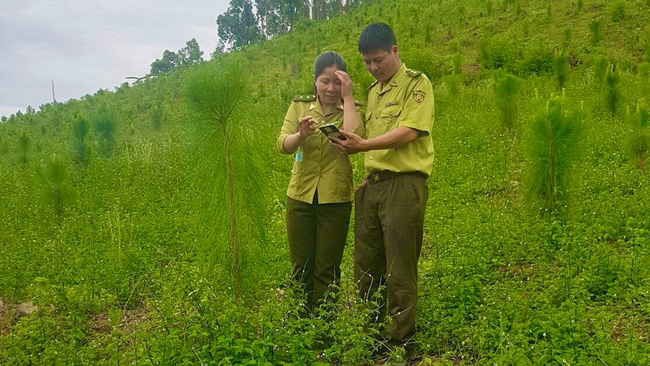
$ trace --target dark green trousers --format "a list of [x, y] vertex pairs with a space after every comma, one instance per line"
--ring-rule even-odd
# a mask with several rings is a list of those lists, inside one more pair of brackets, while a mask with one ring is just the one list
[[385, 317], [387, 309], [392, 321], [387, 336], [390, 344], [408, 347], [416, 331], [415, 326], [418, 286], [417, 264], [422, 245], [424, 216], [428, 194], [426, 176], [416, 173], [407, 173], [376, 181], [370, 180], [355, 191], [355, 238], [354, 265], [355, 279], [359, 285], [361, 296], [367, 300], [371, 300], [381, 284], [385, 286], [382, 298], [388, 304], [380, 304], [380, 322]]
[[303, 284], [308, 308], [313, 309], [323, 297], [329, 286], [340, 280], [340, 266], [346, 242], [351, 212], [351, 202], [326, 204], [320, 204], [316, 201], [311, 204], [287, 198], [286, 217], [288, 238], [292, 268], [292, 278]]

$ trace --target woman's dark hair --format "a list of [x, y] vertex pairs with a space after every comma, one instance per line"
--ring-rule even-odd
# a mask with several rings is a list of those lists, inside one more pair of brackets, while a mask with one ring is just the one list
[[347, 72], [347, 68], [346, 63], [342, 56], [336, 52], [332, 51], [328, 51], [319, 55], [316, 59], [314, 65], [314, 82], [318, 76], [322, 74], [325, 68], [330, 67], [336, 67], [336, 69], [342, 71]]
[[358, 51], [362, 54], [364, 54], [380, 50], [391, 52], [392, 45], [397, 45], [394, 33], [390, 26], [384, 23], [372, 23], [363, 30], [360, 36], [358, 44]]
[[328, 51], [319, 55], [316, 59], [314, 63], [314, 80], [313, 93], [316, 94], [316, 90], [315, 83], [316, 79], [322, 74], [325, 68], [330, 67], [334, 67], [338, 70], [342, 71], [347, 72], [347, 66], [345, 61], [342, 56], [338, 53], [333, 51]]

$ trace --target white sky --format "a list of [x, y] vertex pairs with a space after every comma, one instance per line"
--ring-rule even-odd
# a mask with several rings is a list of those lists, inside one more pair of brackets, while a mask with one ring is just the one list
[[99, 88], [112, 90], [126, 81], [127, 76], [143, 76], [149, 72], [151, 63], [160, 58], [165, 50], [176, 52], [190, 39], [196, 38], [206, 60], [214, 50], [218, 40], [216, 22], [218, 16], [227, 10], [230, 0], [0, 0], [0, 116], [8, 116], [31, 105], [36, 111], [40, 105], [52, 102], [51, 84], [54, 80], [57, 103], [95, 93]]

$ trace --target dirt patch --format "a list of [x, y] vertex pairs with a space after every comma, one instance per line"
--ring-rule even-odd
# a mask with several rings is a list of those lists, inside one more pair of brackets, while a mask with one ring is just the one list
[[25, 302], [18, 304], [10, 304], [6, 303], [3, 299], [0, 299], [0, 336], [4, 336], [10, 333], [11, 327], [16, 324], [21, 317], [26, 316], [38, 311], [38, 307], [29, 302]]

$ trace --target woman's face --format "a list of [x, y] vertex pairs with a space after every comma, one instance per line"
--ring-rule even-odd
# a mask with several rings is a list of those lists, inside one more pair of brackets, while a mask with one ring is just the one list
[[335, 105], [341, 98], [341, 83], [339, 79], [335, 74], [338, 69], [333, 66], [325, 68], [321, 74], [317, 77], [315, 82], [317, 94], [322, 104], [329, 105]]

